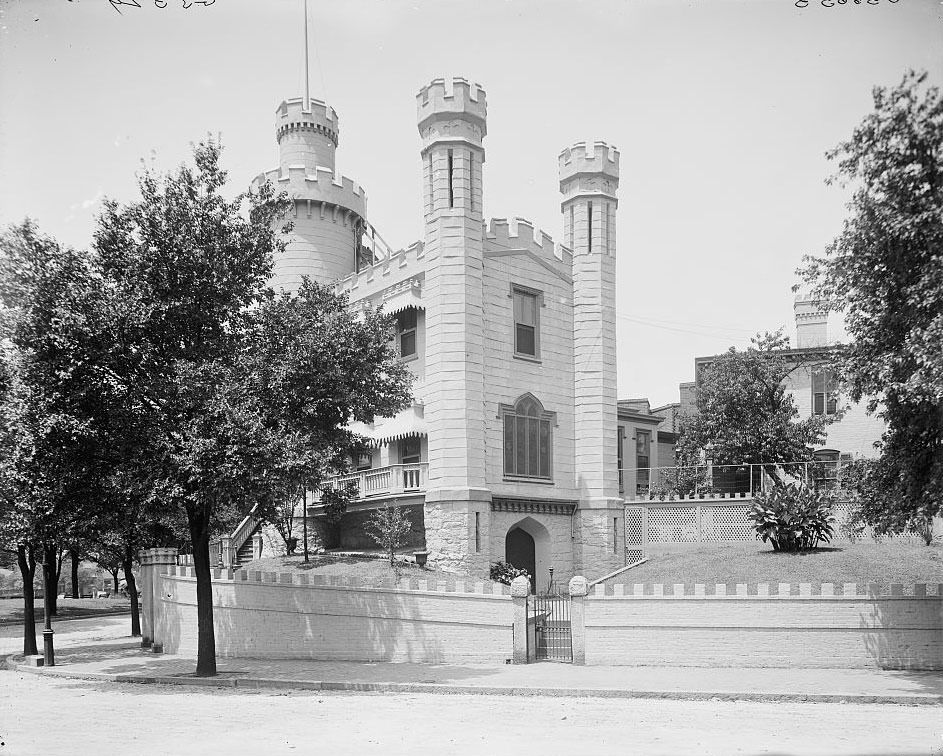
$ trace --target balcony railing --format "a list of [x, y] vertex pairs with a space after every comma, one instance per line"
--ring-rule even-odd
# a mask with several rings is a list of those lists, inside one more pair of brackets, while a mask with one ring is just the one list
[[[425, 491], [428, 471], [428, 463], [416, 463], [412, 464], [400, 464], [366, 470], [326, 480], [322, 485], [322, 489], [335, 489], [351, 486], [357, 499], [366, 499], [382, 496], [413, 493]], [[319, 498], [316, 493], [315, 502]]]
[[630, 500], [661, 500], [711, 498], [746, 498], [768, 490], [778, 481], [784, 483], [800, 483], [814, 488], [829, 489], [837, 487], [841, 461], [815, 461], [811, 462], [775, 464], [706, 465], [627, 469], [620, 472], [620, 478], [626, 481], [624, 496]]

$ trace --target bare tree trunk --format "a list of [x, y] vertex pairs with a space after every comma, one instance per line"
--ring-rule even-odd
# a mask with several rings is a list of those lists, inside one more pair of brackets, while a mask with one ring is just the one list
[[127, 585], [127, 589], [131, 602], [131, 633], [132, 637], [141, 637], [140, 616], [139, 612], [138, 595], [135, 580], [132, 569], [131, 550], [129, 546], [123, 565]]
[[191, 513], [188, 508], [188, 516], [196, 579], [198, 632], [198, 654], [196, 676], [213, 676], [217, 675], [212, 595], [211, 570], [209, 550], [208, 516], [202, 513]]
[[79, 570], [79, 561], [80, 559], [78, 550], [75, 548], [71, 548], [69, 552], [71, 563], [71, 576], [72, 598], [75, 599], [80, 599]]
[[35, 626], [35, 611], [34, 580], [36, 563], [32, 547], [25, 544], [17, 544], [17, 560], [23, 582], [24, 616], [24, 639], [23, 652], [24, 656], [34, 655], [38, 654]]
[[109, 570], [112, 576], [113, 580], [113, 593], [116, 598], [119, 592], [119, 581], [120, 567], [117, 567], [113, 570]]

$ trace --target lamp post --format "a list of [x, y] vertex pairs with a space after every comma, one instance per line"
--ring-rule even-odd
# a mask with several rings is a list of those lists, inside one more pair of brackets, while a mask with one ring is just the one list
[[553, 577], [554, 569], [551, 565], [549, 568], [549, 577], [548, 594], [553, 592]]
[[49, 562], [51, 550], [43, 545], [44, 619], [43, 639], [44, 659], [44, 666], [48, 667], [55, 666], [54, 640], [53, 642], [54, 631], [51, 626], [52, 606], [52, 598], [50, 594], [48, 577], [53, 569], [53, 565]]

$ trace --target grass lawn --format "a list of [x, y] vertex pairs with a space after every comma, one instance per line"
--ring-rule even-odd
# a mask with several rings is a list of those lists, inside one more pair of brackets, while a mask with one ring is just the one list
[[844, 543], [802, 553], [786, 554], [773, 552], [770, 546], [755, 541], [747, 542], [685, 544], [651, 544], [646, 548], [647, 562], [606, 581], [611, 584], [660, 583], [667, 584], [768, 583], [774, 586], [778, 583], [876, 583], [886, 590], [890, 584], [943, 583], [943, 544], [930, 545], [887, 542]]
[[[90, 616], [114, 613], [120, 611], [130, 611], [130, 601], [127, 597], [103, 599], [82, 599], [60, 598], [57, 602], [57, 613], [53, 621], [62, 620], [77, 616]], [[21, 623], [23, 618], [23, 598], [18, 598], [0, 599], [0, 624], [10, 624]], [[38, 597], [35, 601], [36, 621], [43, 622], [43, 599]]]
[[301, 555], [273, 557], [257, 560], [246, 564], [242, 569], [277, 573], [298, 572], [302, 574], [360, 578], [365, 581], [396, 578], [398, 586], [407, 586], [410, 579], [449, 581], [462, 580], [488, 583], [492, 581], [478, 577], [470, 577], [434, 569], [430, 567], [421, 568], [412, 561], [406, 562], [398, 558], [396, 572], [391, 568], [388, 558], [378, 558], [372, 555], [350, 556], [329, 554], [309, 555], [309, 562], [305, 564]]

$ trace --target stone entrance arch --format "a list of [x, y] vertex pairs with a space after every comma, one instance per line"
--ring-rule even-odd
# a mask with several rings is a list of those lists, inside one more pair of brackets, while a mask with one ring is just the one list
[[549, 581], [548, 567], [550, 566], [550, 535], [547, 529], [538, 521], [530, 517], [526, 517], [509, 527], [505, 540], [505, 561], [530, 573], [532, 578], [532, 591], [547, 589]]

